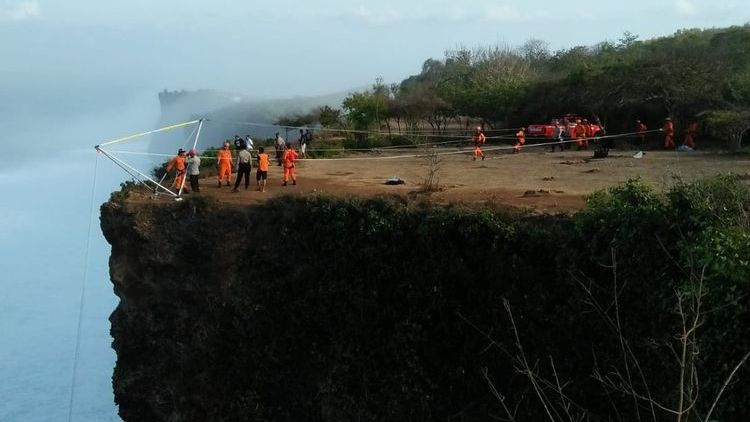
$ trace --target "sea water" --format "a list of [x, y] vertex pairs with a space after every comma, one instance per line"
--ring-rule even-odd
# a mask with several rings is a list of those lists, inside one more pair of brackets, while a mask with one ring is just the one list
[[[80, 344], [72, 411], [73, 421], [119, 421], [113, 397], [111, 379], [116, 357], [111, 347], [109, 316], [117, 304], [108, 275], [108, 260], [110, 249], [99, 229], [99, 207], [127, 176], [110, 162], [97, 154], [92, 146], [105, 139], [153, 128], [158, 118], [158, 101], [155, 94], [138, 96], [127, 102], [80, 115], [62, 111], [59, 115], [16, 115], [9, 119], [0, 119], [1, 162], [0, 169], [0, 421], [65, 421], [68, 417], [76, 344], [80, 317]], [[86, 279], [82, 314], [79, 314], [84, 275]]]

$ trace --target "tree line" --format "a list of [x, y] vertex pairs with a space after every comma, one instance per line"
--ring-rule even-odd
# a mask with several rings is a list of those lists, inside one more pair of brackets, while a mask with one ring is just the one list
[[578, 46], [552, 52], [545, 41], [533, 39], [516, 48], [495, 46], [471, 49], [463, 48], [447, 51], [442, 59], [426, 59], [420, 72], [397, 83], [387, 84], [380, 78], [368, 89], [352, 93], [344, 100], [340, 109], [321, 107], [308, 114], [281, 118], [276, 123], [298, 126], [319, 122], [326, 127], [338, 127], [361, 130], [405, 131], [427, 127], [438, 133], [457, 126], [465, 128], [477, 123], [487, 128], [511, 128], [546, 122], [568, 112], [598, 118], [612, 131], [632, 131], [636, 119], [644, 120], [652, 128], [658, 128], [665, 117], [672, 117], [679, 131], [694, 121], [700, 122], [703, 134], [729, 141], [729, 147], [739, 147], [743, 135], [750, 127], [750, 24], [725, 28], [681, 30], [669, 36], [641, 41], [637, 35], [627, 32], [616, 42], [604, 41], [592, 46]]

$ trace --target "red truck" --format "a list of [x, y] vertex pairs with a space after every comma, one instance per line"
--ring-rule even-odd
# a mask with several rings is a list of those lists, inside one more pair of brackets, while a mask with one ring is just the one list
[[[575, 128], [577, 119], [583, 121], [584, 119], [577, 115], [573, 114], [566, 114], [558, 119], [554, 119], [548, 124], [533, 124], [528, 126], [527, 131], [527, 136], [533, 136], [551, 138], [556, 122], [559, 122], [562, 127], [565, 128], [565, 137], [572, 137], [572, 129]], [[590, 122], [591, 128], [590, 136], [599, 136], [603, 135], [602, 127], [596, 123]]]

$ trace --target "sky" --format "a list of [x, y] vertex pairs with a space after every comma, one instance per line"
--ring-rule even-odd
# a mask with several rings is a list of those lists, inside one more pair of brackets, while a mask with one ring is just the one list
[[425, 59], [442, 57], [445, 50], [460, 46], [519, 45], [531, 38], [546, 40], [552, 49], [594, 44], [604, 40], [615, 41], [627, 30], [643, 39], [670, 34], [681, 28], [740, 25], [750, 21], [750, 3], [745, 0], [656, 0], [606, 1], [580, 0], [572, 4], [557, 1], [447, 0], [381, 0], [373, 3], [342, 0], [251, 2], [240, 0], [201, 2], [178, 0], [0, 0], [0, 100], [18, 109], [58, 107], [60, 102], [70, 109], [99, 108], [101, 99], [128, 101], [122, 97], [156, 90], [213, 88], [263, 98], [326, 94], [363, 86], [382, 76], [386, 82], [395, 82], [419, 71]]
[[[96, 226], [88, 238], [88, 223], [96, 224], [97, 208], [123, 180], [123, 174], [110, 163], [96, 157], [92, 146], [102, 140], [152, 128], [159, 119], [158, 90], [215, 89], [261, 99], [330, 94], [369, 85], [378, 77], [393, 83], [419, 72], [426, 58], [441, 58], [447, 49], [494, 45], [517, 46], [532, 38], [547, 41], [553, 50], [619, 39], [626, 30], [646, 38], [668, 35], [681, 28], [737, 26], [750, 21], [750, 3], [746, 0], [684, 0], [576, 1], [432, 0], [382, 0], [368, 3], [351, 0], [294, 1], [90, 0], [0, 0], [0, 138], [5, 159], [0, 171], [0, 335], [0, 421], [64, 420], [67, 413], [83, 273], [88, 276], [82, 310], [81, 359], [73, 411], [74, 421], [117, 421], [110, 383], [114, 361], [107, 317], [117, 303], [107, 276], [108, 247]], [[80, 268], [89, 238], [92, 246], [88, 265]], [[98, 162], [98, 177], [92, 177], [92, 163]]]

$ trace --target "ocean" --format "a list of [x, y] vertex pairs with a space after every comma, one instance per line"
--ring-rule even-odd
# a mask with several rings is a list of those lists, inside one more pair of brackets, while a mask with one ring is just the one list
[[[104, 157], [97, 156], [93, 146], [103, 140], [154, 128], [160, 115], [156, 92], [135, 96], [108, 106], [79, 113], [63, 110], [38, 116], [27, 113], [0, 118], [0, 137], [4, 151], [0, 174], [0, 421], [66, 421], [68, 416], [79, 319], [81, 315], [80, 344], [72, 411], [72, 421], [119, 421], [112, 391], [111, 378], [116, 357], [111, 347], [109, 316], [118, 303], [107, 274], [110, 249], [99, 229], [99, 207], [127, 176]], [[84, 276], [85, 290], [82, 315], [79, 313]]]

